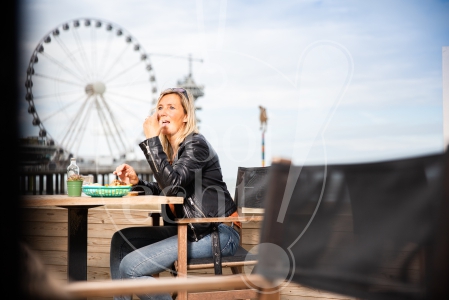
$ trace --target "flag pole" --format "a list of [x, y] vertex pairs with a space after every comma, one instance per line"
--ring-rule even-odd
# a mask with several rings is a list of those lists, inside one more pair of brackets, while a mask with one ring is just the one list
[[265, 145], [264, 136], [265, 130], [262, 130], [262, 167], [266, 166], [265, 165]]
[[267, 120], [268, 120], [266, 112], [266, 108], [260, 105], [259, 104], [260, 116], [260, 128], [262, 131], [262, 167], [266, 166], [265, 165], [265, 133], [267, 124]]

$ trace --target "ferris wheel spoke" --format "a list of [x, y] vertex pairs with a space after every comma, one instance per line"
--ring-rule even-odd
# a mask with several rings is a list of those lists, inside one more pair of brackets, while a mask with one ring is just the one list
[[92, 78], [91, 67], [89, 66], [89, 62], [82, 42], [78, 32], [76, 27], [75, 30], [72, 30], [76, 42], [80, 51], [81, 60], [84, 64], [86, 72], [86, 74], [89, 80], [93, 79]]
[[[82, 127], [80, 127], [78, 133], [73, 140], [73, 146], [69, 149], [76, 149], [75, 151], [75, 155], [78, 156], [79, 151], [82, 144], [80, 141], [82, 141], [85, 134], [87, 130], [87, 127], [86, 122], [82, 122]], [[77, 142], [75, 144], [75, 141], [79, 141]], [[91, 113], [87, 114], [90, 115]]]
[[83, 96], [80, 97], [68, 103], [59, 109], [53, 112], [52, 113], [41, 120], [43, 122], [48, 121], [53, 117], [57, 116], [58, 115], [62, 112], [66, 110], [70, 107], [77, 103], [81, 99], [85, 97]]
[[114, 95], [119, 97], [124, 98], [131, 100], [137, 101], [142, 103], [149, 104], [148, 99], [138, 98], [127, 95], [121, 94], [116, 92], [108, 91], [108, 94]]
[[73, 131], [72, 138], [67, 141], [71, 141], [70, 142], [68, 146], [68, 149], [76, 149], [75, 153], [78, 157], [78, 152], [80, 147], [82, 143], [80, 142], [82, 141], [87, 129], [87, 124], [91, 114], [92, 114], [92, 110], [88, 108], [93, 106], [91, 102], [88, 107], [85, 109], [83, 109], [78, 121], [76, 123], [76, 128], [73, 128], [72, 133]]
[[91, 29], [91, 55], [92, 67], [93, 77], [95, 78], [97, 75], [97, 54], [96, 50], [97, 50], [96, 46], [97, 44], [96, 35], [96, 31], [94, 26], [92, 26]]
[[127, 73], [141, 64], [141, 62], [138, 62], [133, 65], [132, 65], [116, 74], [109, 78], [106, 78], [105, 81], [107, 83], [109, 83], [114, 80], [122, 76]]
[[108, 103], [102, 95], [100, 95], [101, 102], [102, 102], [108, 113], [111, 121], [111, 123], [117, 134], [119, 142], [121, 143], [123, 151], [126, 151], [126, 148], [124, 140], [122, 137], [121, 132], [123, 132], [123, 130], [120, 125], [120, 124], [116, 118], [110, 107]]
[[79, 94], [81, 92], [78, 90], [74, 90], [72, 91], [60, 92], [52, 94], [40, 95], [32, 97], [35, 99], [35, 100], [49, 98], [54, 98], [58, 96], [67, 95], [75, 94]]
[[80, 74], [85, 74], [86, 72], [86, 70], [80, 65], [78, 61], [75, 57], [74, 55], [60, 38], [56, 36], [55, 39], [55, 40], [66, 55]]
[[124, 83], [110, 84], [109, 82], [108, 87], [111, 88], [128, 87], [133, 86], [146, 85], [150, 82], [147, 80], [141, 80], [139, 81], [135, 81], [128, 83]]
[[62, 63], [56, 59], [49, 55], [44, 52], [41, 52], [42, 56], [58, 66], [69, 74], [78, 79], [82, 82], [84, 82], [84, 79], [74, 72], [67, 67]]
[[[82, 119], [83, 111], [87, 110], [88, 106], [86, 104], [88, 100], [91, 96], [88, 96], [84, 101], [83, 105], [81, 105], [76, 113], [73, 117], [71, 121], [66, 130], [64, 130], [65, 134], [63, 138], [62, 139], [61, 144], [64, 145], [67, 143], [67, 145], [69, 145], [71, 140], [72, 142], [73, 140], [72, 136], [73, 137], [75, 130], [72, 130], [77, 127], [81, 119]], [[71, 148], [67, 147], [67, 150]]]
[[88, 96], [84, 101], [84, 103], [80, 106], [78, 110], [69, 121], [71, 122], [67, 123], [67, 128], [62, 132], [65, 132], [65, 134], [61, 141], [61, 145], [65, 145], [67, 150], [71, 148], [68, 148], [69, 144], [70, 143], [65, 141], [70, 141], [70, 137], [74, 135], [73, 134], [75, 130], [72, 130], [75, 128], [76, 130], [77, 126], [77, 125], [80, 120], [80, 116], [81, 116], [83, 111], [86, 110], [88, 105], [86, 105], [88, 100], [89, 100], [90, 96]]
[[61, 82], [68, 84], [73, 85], [80, 87], [83, 87], [83, 85], [76, 82], [74, 82], [66, 80], [60, 78], [52, 77], [47, 75], [36, 73], [35, 76], [40, 77], [51, 80]]
[[[143, 116], [142, 115], [142, 111], [140, 108], [139, 110], [133, 109], [129, 109], [129, 107], [132, 108], [130, 105], [124, 106], [122, 105], [123, 101], [110, 96], [109, 95], [107, 99], [106, 99], [109, 103], [113, 103], [115, 105], [120, 106], [120, 112], [125, 114], [133, 119], [137, 120], [141, 120]], [[150, 109], [148, 109], [148, 114], [150, 111]], [[138, 113], [138, 114], [136, 113], [137, 111]], [[147, 103], [148, 105], [148, 100]]]
[[129, 47], [129, 43], [126, 47], [124, 47], [120, 54], [118, 54], [114, 61], [111, 64], [109, 68], [106, 72], [102, 77], [106, 77], [108, 73], [109, 75], [113, 69], [118, 65], [118, 63], [123, 56], [126, 52]]
[[[86, 133], [87, 129], [87, 125], [90, 118], [92, 114], [92, 110], [91, 109], [87, 109], [83, 116], [82, 120], [79, 124], [77, 133], [75, 136], [72, 140], [72, 145], [74, 145], [69, 148], [71, 149], [73, 148], [77, 150], [75, 152], [78, 157], [79, 150], [82, 144], [81, 140], [82, 141]], [[92, 106], [92, 102], [91, 105], [89, 106]]]
[[[111, 142], [115, 143], [115, 148], [120, 149], [119, 141], [117, 141], [117, 137], [115, 136], [111, 130], [113, 128], [115, 121], [113, 115], [111, 115], [109, 111], [109, 119], [105, 111], [101, 109], [98, 108], [103, 105], [105, 105], [105, 101], [99, 101], [97, 97], [96, 101], [98, 113], [99, 115], [99, 119], [103, 129], [105, 136], [110, 152], [111, 153], [113, 153], [113, 148], [112, 150]], [[118, 135], [120, 135], [119, 131], [114, 132]], [[125, 147], [122, 149], [126, 149]]]
[[113, 38], [113, 34], [112, 33], [108, 35], [108, 37], [105, 48], [104, 47], [104, 52], [101, 56], [100, 66], [98, 72], [99, 76], [103, 71], [105, 67], [105, 65], [109, 57], [112, 42]]

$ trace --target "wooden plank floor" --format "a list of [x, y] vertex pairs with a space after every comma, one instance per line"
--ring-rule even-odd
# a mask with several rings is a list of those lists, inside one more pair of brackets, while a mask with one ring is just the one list
[[[67, 209], [50, 207], [48, 208], [29, 208], [23, 209], [23, 216], [25, 232], [24, 239], [42, 260], [47, 269], [62, 283], [67, 282]], [[110, 279], [109, 264], [109, 252], [110, 240], [114, 232], [123, 228], [134, 226], [144, 226], [151, 225], [151, 220], [148, 216], [148, 211], [159, 207], [132, 207], [134, 208], [106, 206], [90, 209], [88, 215], [88, 280], [94, 281]], [[308, 288], [292, 283], [285, 283], [281, 291], [281, 300], [306, 299], [354, 299], [348, 297]], [[244, 225], [243, 245], [249, 250], [258, 251], [255, 247], [258, 243], [259, 237], [260, 224], [252, 222]], [[198, 270], [190, 273], [197, 276], [204, 276], [212, 273], [212, 270]], [[113, 298], [102, 298], [96, 297], [89, 300], [110, 300]], [[172, 276], [167, 272], [163, 272], [161, 277]], [[230, 270], [225, 268], [223, 274], [231, 274]]]

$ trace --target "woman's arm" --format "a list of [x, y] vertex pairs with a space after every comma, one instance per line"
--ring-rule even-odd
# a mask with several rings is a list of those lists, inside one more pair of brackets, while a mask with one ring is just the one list
[[157, 184], [158, 183], [153, 182], [149, 182], [139, 179], [133, 167], [127, 164], [123, 164], [115, 168], [117, 169], [112, 173], [118, 176], [121, 181], [132, 185], [132, 191], [145, 191], [145, 194], [156, 195], [160, 195], [160, 189]]
[[159, 195], [161, 194], [161, 190], [156, 182], [150, 182], [143, 180], [140, 179], [138, 183], [138, 184], [132, 186], [132, 191], [145, 191], [145, 195]]
[[168, 161], [168, 157], [163, 150], [162, 146], [158, 137], [148, 139], [140, 144], [140, 146], [146, 157], [160, 188], [165, 195], [171, 195], [186, 194], [185, 188], [190, 185], [197, 175], [201, 177], [201, 171], [208, 160], [210, 151], [208, 144], [203, 138], [196, 134], [188, 136], [184, 142], [183, 149], [172, 167]]

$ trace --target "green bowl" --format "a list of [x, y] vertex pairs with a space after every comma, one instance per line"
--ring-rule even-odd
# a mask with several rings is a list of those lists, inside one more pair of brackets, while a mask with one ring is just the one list
[[131, 186], [99, 186], [87, 185], [82, 187], [82, 191], [87, 195], [93, 197], [121, 197], [127, 194], [131, 190]]

